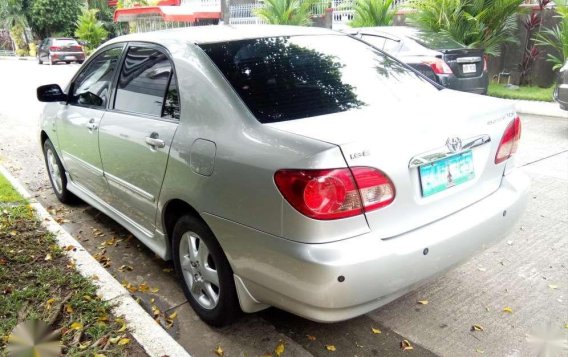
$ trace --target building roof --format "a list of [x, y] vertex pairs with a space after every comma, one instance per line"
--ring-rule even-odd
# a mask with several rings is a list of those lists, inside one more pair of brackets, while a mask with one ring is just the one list
[[219, 8], [211, 7], [198, 8], [186, 6], [146, 6], [142, 7], [137, 7], [117, 9], [114, 14], [114, 22], [126, 22], [135, 20], [142, 15], [154, 15], [161, 16], [164, 22], [193, 22], [199, 19], [217, 19], [221, 18], [220, 5]]

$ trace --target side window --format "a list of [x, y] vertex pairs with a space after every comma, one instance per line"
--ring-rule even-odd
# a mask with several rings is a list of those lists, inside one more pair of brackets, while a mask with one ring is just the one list
[[130, 47], [119, 76], [114, 107], [117, 110], [173, 119], [179, 117], [179, 101], [175, 79], [172, 75], [172, 66], [167, 56], [157, 48], [137, 47]]
[[122, 52], [122, 46], [104, 51], [95, 57], [79, 75], [75, 81], [73, 87], [70, 103], [73, 104], [105, 108], [110, 95], [110, 88], [114, 72], [120, 56]]

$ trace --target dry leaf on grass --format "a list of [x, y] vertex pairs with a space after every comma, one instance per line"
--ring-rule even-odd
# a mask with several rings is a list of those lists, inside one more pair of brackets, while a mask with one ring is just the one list
[[129, 338], [122, 338], [118, 341], [117, 345], [122, 346], [130, 343], [131, 342]]
[[421, 305], [426, 305], [430, 302], [427, 300], [419, 300], [417, 303]]
[[316, 339], [316, 337], [312, 335], [306, 335], [307, 339], [310, 341], [315, 341]]
[[513, 311], [511, 307], [506, 307], [502, 310], [504, 311], [502, 312], [513, 313]]
[[70, 329], [75, 330], [79, 330], [83, 329], [83, 324], [80, 322], [74, 322], [70, 325]]
[[380, 334], [383, 332], [380, 329], [372, 327], [371, 330], [373, 334]]

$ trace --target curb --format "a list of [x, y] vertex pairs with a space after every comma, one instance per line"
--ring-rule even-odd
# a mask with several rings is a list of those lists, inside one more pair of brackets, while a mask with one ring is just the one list
[[0, 56], [0, 60], [15, 60], [30, 61], [34, 61], [38, 59], [36, 57], [32, 57], [26, 56], [27, 57], [9, 56]]
[[81, 244], [77, 241], [60, 226], [40, 203], [35, 200], [31, 195], [11, 174], [7, 169], [0, 165], [0, 171], [19, 193], [27, 200], [46, 229], [55, 235], [58, 246], [63, 247], [72, 245], [78, 249], [65, 252], [68, 257], [75, 260], [76, 268], [80, 274], [87, 278], [92, 278], [95, 274], [99, 279], [89, 279], [97, 286], [97, 290], [104, 300], [110, 302], [113, 306], [113, 312], [118, 316], [123, 315], [132, 335], [150, 356], [185, 356], [190, 357], [189, 353], [176, 341], [155, 321], [146, 312], [132, 297], [128, 291], [83, 248]]
[[568, 119], [568, 111], [561, 110], [557, 102], [545, 102], [522, 100], [506, 99], [502, 99], [514, 104], [517, 113], [522, 114], [542, 116], [553, 117], [565, 119]]

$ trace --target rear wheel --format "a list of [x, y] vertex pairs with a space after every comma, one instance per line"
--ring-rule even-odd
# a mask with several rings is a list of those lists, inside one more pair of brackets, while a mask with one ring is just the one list
[[41, 59], [41, 55], [38, 55], [38, 62], [41, 66], [43, 63], [43, 61]]
[[48, 61], [50, 65], [54, 65], [55, 63], [53, 60], [52, 56], [50, 54], [48, 57]]
[[65, 61], [66, 64], [70, 64], [72, 62], [70, 61]]
[[203, 221], [195, 217], [188, 215], [179, 219], [174, 228], [173, 237], [173, 256], [174, 264], [183, 288], [184, 293], [193, 309], [202, 320], [213, 326], [220, 327], [231, 323], [241, 313], [237, 298], [232, 270], [225, 255], [213, 234]]
[[67, 179], [65, 174], [65, 170], [51, 141], [48, 138], [44, 143], [43, 148], [44, 156], [49, 178], [54, 192], [57, 198], [63, 203], [69, 203], [76, 202], [77, 198], [74, 194], [67, 190]]

